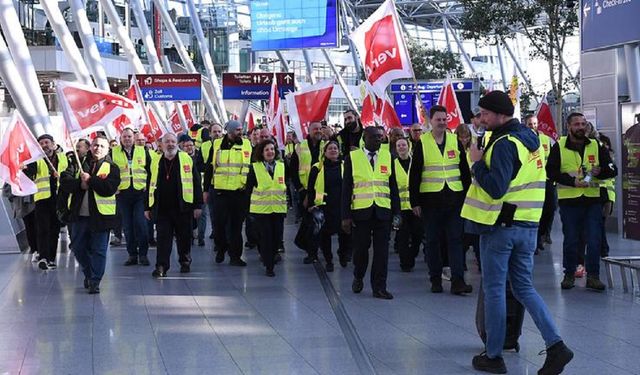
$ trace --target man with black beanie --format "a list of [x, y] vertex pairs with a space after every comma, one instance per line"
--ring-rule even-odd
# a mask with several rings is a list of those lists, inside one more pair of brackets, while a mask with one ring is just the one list
[[484, 149], [480, 149], [477, 144], [472, 144], [469, 150], [474, 180], [467, 194], [461, 214], [468, 221], [470, 233], [480, 234], [480, 251], [484, 297], [484, 317], [486, 332], [486, 350], [473, 358], [472, 365], [476, 370], [494, 373], [507, 373], [502, 355], [507, 329], [507, 311], [506, 300], [507, 278], [511, 283], [511, 290], [516, 299], [528, 310], [543, 338], [546, 346], [546, 360], [538, 374], [560, 374], [573, 357], [573, 352], [564, 344], [548, 308], [533, 286], [533, 257], [536, 245], [537, 230], [544, 202], [546, 173], [539, 139], [533, 132], [513, 117], [514, 107], [508, 95], [501, 91], [492, 91], [479, 101], [481, 121], [492, 134]]

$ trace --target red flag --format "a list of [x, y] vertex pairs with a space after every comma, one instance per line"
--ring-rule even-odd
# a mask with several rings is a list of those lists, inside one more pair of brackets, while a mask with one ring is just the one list
[[115, 119], [111, 125], [115, 131], [117, 135], [121, 134], [125, 127], [129, 127], [139, 129], [149, 122], [149, 120], [143, 109], [144, 107], [144, 100], [139, 88], [135, 73], [131, 78], [130, 85], [125, 93], [125, 97], [136, 103], [140, 116], [136, 119], [131, 119], [128, 115], [124, 114]]
[[182, 104], [182, 108], [185, 118], [186, 124], [189, 130], [195, 123], [195, 119], [191, 110], [191, 106], [187, 103], [183, 103], [185, 104]]
[[365, 98], [363, 104], [360, 118], [363, 127], [374, 126], [375, 124], [374, 115], [375, 111], [376, 101], [373, 94], [368, 94]]
[[10, 185], [12, 190], [12, 194], [19, 196], [25, 196], [37, 193], [36, 184], [23, 173], [20, 166], [28, 164], [42, 158], [46, 157], [35, 137], [33, 135], [18, 112], [19, 111], [15, 111], [8, 126], [2, 131], [0, 149], [0, 179]]
[[280, 101], [278, 88], [276, 76], [274, 72], [272, 79], [272, 83], [270, 93], [269, 101], [266, 115], [267, 119], [267, 124], [270, 129], [274, 127], [276, 121], [280, 121], [276, 118], [280, 109]]
[[385, 129], [387, 131], [392, 128], [402, 128], [402, 126], [395, 110], [390, 100], [386, 94], [384, 99], [378, 98], [377, 104], [376, 113], [379, 118], [381, 124]]
[[538, 119], [538, 131], [548, 136], [557, 141], [559, 137], [555, 125], [551, 111], [545, 95], [542, 101], [539, 105], [536, 111], [536, 116]]
[[248, 132], [253, 130], [255, 127], [255, 123], [254, 119], [253, 114], [252, 112], [249, 112], [249, 117], [247, 126], [247, 130]]
[[56, 83], [56, 91], [66, 123], [69, 128], [71, 135], [78, 133], [86, 133], [103, 128], [108, 125], [122, 115], [126, 115], [132, 124], [139, 119], [141, 115], [139, 108], [136, 103], [122, 96], [105, 91], [96, 88], [75, 83], [57, 80]]
[[177, 112], [177, 106], [171, 113], [168, 119], [170, 132], [174, 133], [175, 134], [179, 134], [183, 132], [183, 128], [181, 123], [180, 120], [179, 115]]
[[149, 118], [149, 122], [145, 124], [141, 129], [142, 134], [146, 137], [148, 143], [152, 143], [161, 138], [166, 132], [163, 125], [159, 122], [159, 117], [152, 108], [147, 108], [147, 117]]
[[447, 109], [447, 127], [452, 130], [456, 128], [464, 122], [463, 118], [451, 80], [447, 79], [443, 85], [442, 89], [441, 89], [437, 104], [442, 106]]
[[332, 93], [334, 84], [333, 79], [327, 79], [305, 88], [299, 91], [290, 93], [285, 96], [289, 113], [290, 120], [298, 139], [305, 139], [307, 135], [307, 128], [309, 123], [321, 121], [325, 119]]
[[424, 125], [428, 116], [426, 115], [423, 103], [422, 102], [421, 95], [415, 94], [414, 95], [414, 100], [417, 117], [417, 121], [420, 125]]
[[404, 43], [404, 39], [393, 0], [386, 0], [376, 11], [355, 30], [348, 37], [354, 42], [363, 65], [367, 80], [378, 95], [382, 96], [392, 80], [403, 78], [413, 78], [413, 72], [409, 55]]

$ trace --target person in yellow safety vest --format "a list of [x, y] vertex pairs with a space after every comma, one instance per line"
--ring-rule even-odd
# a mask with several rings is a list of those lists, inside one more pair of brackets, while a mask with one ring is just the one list
[[332, 235], [337, 234], [339, 246], [337, 251], [340, 265], [346, 267], [351, 258], [350, 236], [341, 229], [341, 196], [344, 166], [340, 158], [340, 148], [337, 141], [333, 140], [327, 142], [323, 149], [324, 159], [313, 166], [309, 178], [309, 188], [307, 192], [307, 200], [309, 204], [309, 212], [316, 210], [321, 210], [325, 220], [318, 235], [313, 240], [313, 244], [309, 256], [312, 262], [317, 261], [318, 248], [321, 248], [326, 263], [325, 270], [331, 273], [334, 269], [331, 242]]
[[[308, 134], [307, 138], [297, 145], [295, 153], [291, 156], [291, 176], [293, 184], [298, 195], [299, 204], [298, 208], [303, 216], [306, 209], [305, 203], [306, 193], [308, 186], [308, 180], [312, 165], [318, 162], [321, 157], [322, 141], [321, 122], [311, 122], [308, 127]], [[303, 249], [307, 251], [308, 249]]]
[[562, 289], [572, 289], [575, 285], [575, 276], [580, 238], [584, 235], [587, 246], [586, 258], [587, 288], [599, 291], [605, 290], [605, 285], [599, 280], [602, 221], [602, 206], [604, 201], [600, 193], [600, 186], [603, 181], [617, 176], [617, 170], [611, 159], [609, 151], [596, 140], [587, 137], [586, 132], [587, 122], [583, 115], [576, 112], [567, 117], [568, 135], [561, 138], [552, 148], [546, 167], [549, 179], [557, 183], [558, 201], [563, 231], [563, 264], [565, 276], [561, 284]]
[[[476, 370], [495, 373], [507, 373], [502, 355], [505, 339], [507, 314], [506, 299], [507, 279], [509, 279], [514, 297], [529, 311], [545, 342], [547, 356], [539, 374], [559, 374], [574, 355], [564, 344], [548, 308], [533, 286], [533, 260], [538, 222], [541, 216], [544, 198], [545, 172], [541, 147], [538, 137], [513, 117], [514, 107], [507, 93], [500, 91], [492, 91], [481, 98], [479, 102], [482, 122], [493, 134], [482, 151], [476, 142], [470, 149], [474, 179], [466, 197], [461, 215], [470, 222], [467, 229], [480, 235], [482, 266], [482, 286], [484, 294], [484, 325], [486, 329], [486, 351], [474, 357], [472, 363]], [[510, 329], [509, 335], [517, 334]]]
[[465, 151], [455, 135], [447, 131], [447, 108], [437, 105], [431, 108], [429, 113], [432, 130], [423, 134], [414, 151], [410, 174], [410, 183], [411, 205], [415, 215], [422, 218], [424, 224], [426, 240], [426, 254], [432, 293], [442, 293], [443, 250], [440, 239], [446, 235], [446, 249], [451, 270], [451, 293], [458, 295], [472, 292], [472, 287], [464, 281], [464, 253], [462, 248], [463, 222], [460, 216], [460, 211], [464, 197], [465, 186], [470, 185], [470, 174]]
[[393, 299], [393, 295], [387, 291], [387, 277], [390, 230], [392, 226], [397, 229], [401, 224], [398, 190], [393, 164], [390, 152], [380, 148], [383, 137], [383, 129], [371, 126], [364, 129], [365, 147], [350, 152], [345, 161], [342, 190], [342, 228], [345, 233], [353, 233], [353, 247], [354, 279], [351, 290], [355, 293], [360, 293], [364, 286], [363, 280], [368, 266], [369, 248], [373, 239], [373, 259], [371, 273], [371, 284], [374, 298]]
[[151, 158], [148, 151], [143, 147], [134, 144], [134, 131], [130, 128], [125, 128], [120, 135], [120, 145], [111, 149], [111, 158], [120, 171], [121, 181], [117, 196], [117, 201], [121, 223], [125, 238], [128, 257], [124, 264], [126, 266], [140, 265], [147, 266], [151, 265], [147, 256], [149, 246], [147, 222], [144, 217], [144, 205], [148, 172], [151, 162]]
[[[62, 189], [58, 190], [57, 207], [58, 217], [61, 223], [67, 225], [69, 237], [71, 237], [72, 228], [72, 224], [68, 222], [70, 211], [70, 194]], [[69, 165], [73, 164], [78, 165], [76, 158], [76, 153], [80, 159], [80, 163], [83, 163], [85, 158], [91, 149], [91, 142], [86, 139], [79, 139], [75, 146], [77, 152], [70, 151], [66, 153], [67, 160]]]
[[[39, 254], [38, 267], [43, 270], [53, 269], [57, 268], [56, 257], [59, 234], [61, 228], [57, 214], [57, 201], [60, 173], [68, 167], [68, 160], [63, 152], [59, 152], [56, 144], [52, 136], [48, 134], [44, 134], [37, 138], [39, 143], [51, 163], [41, 159], [26, 166], [25, 174], [35, 182], [38, 191], [34, 194], [37, 235], [37, 246]], [[56, 171], [51, 168], [52, 164]]]
[[275, 277], [274, 269], [278, 249], [284, 230], [284, 218], [287, 212], [286, 197], [285, 164], [277, 159], [277, 149], [276, 144], [271, 138], [261, 142], [256, 148], [256, 159], [251, 165], [247, 180], [246, 188], [250, 196], [250, 213], [253, 217], [255, 228], [257, 232], [258, 248], [262, 262], [266, 269], [266, 276]]
[[[204, 173], [206, 168], [204, 164], [209, 158], [213, 145], [214, 141], [223, 137], [223, 127], [218, 123], [213, 123], [210, 127], [210, 133], [211, 139], [204, 142], [201, 146], [200, 151], [203, 163], [203, 168], [201, 172], [202, 181], [204, 190]], [[198, 231], [204, 231], [207, 224], [207, 218], [209, 218], [211, 230], [209, 238], [213, 240], [214, 236], [213, 203], [211, 199], [203, 205], [202, 213], [198, 225]], [[210, 195], [213, 191], [213, 190], [209, 191]]]
[[[551, 244], [551, 238], [550, 236], [556, 209], [556, 203], [557, 197], [555, 183], [547, 178], [545, 189], [545, 200], [539, 227], [538, 232], [536, 251], [536, 255], [540, 251], [544, 250], [544, 242]], [[551, 148], [555, 141], [545, 134], [538, 131], [539, 124], [536, 115], [530, 114], [524, 117], [524, 124], [535, 132], [539, 139], [544, 152], [544, 160], [545, 166], [550, 154]]]
[[192, 219], [198, 219], [201, 213], [202, 199], [202, 192], [199, 172], [190, 156], [178, 149], [176, 134], [168, 133], [162, 137], [163, 151], [162, 157], [154, 160], [150, 168], [150, 175], [147, 190], [145, 209], [145, 216], [148, 220], [155, 219], [157, 230], [157, 255], [155, 269], [152, 273], [152, 277], [159, 278], [165, 277], [170, 267], [170, 261], [174, 238], [176, 243], [180, 268], [180, 273], [190, 273], [191, 259]]
[[209, 129], [205, 127], [201, 124], [194, 124], [189, 130], [188, 134], [194, 141], [195, 147], [199, 150], [203, 142], [204, 142], [210, 139], [210, 133]]
[[96, 294], [100, 292], [100, 283], [104, 276], [110, 230], [118, 224], [116, 196], [120, 182], [120, 170], [111, 160], [109, 156], [109, 142], [105, 136], [99, 135], [92, 140], [90, 153], [82, 162], [81, 171], [77, 163], [71, 163], [61, 176], [61, 190], [71, 194], [70, 213], [69, 219], [72, 224], [71, 240], [73, 245], [73, 252], [82, 269], [84, 276], [84, 286], [90, 294]]
[[402, 218], [402, 223], [395, 236], [394, 247], [400, 258], [400, 267], [403, 272], [411, 272], [415, 265], [415, 260], [418, 254], [423, 241], [424, 233], [424, 229], [421, 220], [413, 214], [410, 201], [409, 180], [409, 175], [412, 159], [409, 140], [403, 137], [394, 141], [397, 157], [394, 161], [395, 173], [399, 192], [400, 206]]
[[[242, 123], [231, 119], [225, 126], [227, 133], [222, 139], [215, 140], [209, 157], [205, 163], [204, 200], [213, 199], [214, 232], [214, 239], [217, 263], [222, 263], [225, 258], [225, 253], [229, 252], [230, 260], [229, 264], [233, 266], [246, 266], [245, 262], [241, 259], [243, 250], [242, 243], [242, 223], [245, 219], [248, 203], [248, 197], [245, 190], [246, 180], [249, 171], [252, 149], [250, 141], [242, 138]], [[209, 195], [209, 189], [213, 186], [213, 194]]]

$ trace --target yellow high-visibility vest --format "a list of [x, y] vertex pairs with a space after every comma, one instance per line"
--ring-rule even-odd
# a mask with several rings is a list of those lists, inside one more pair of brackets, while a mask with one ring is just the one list
[[203, 160], [206, 163], [208, 161], [213, 144], [213, 140], [209, 140], [202, 143], [200, 149]]
[[[588, 172], [595, 166], [600, 166], [599, 159], [598, 145], [597, 141], [592, 140], [587, 144], [585, 144], [584, 154], [582, 155], [575, 151], [571, 150], [566, 147], [568, 137], [564, 136], [559, 139], [560, 159], [561, 163], [560, 168], [560, 173], [566, 173], [574, 177], [581, 177], [584, 169]], [[582, 196], [594, 198], [600, 197], [600, 181], [594, 178], [590, 183], [589, 187], [584, 188], [564, 185], [557, 184], [558, 200], [578, 198]]]
[[[194, 203], [193, 169], [193, 160], [188, 154], [180, 150], [177, 155], [180, 166], [180, 178], [182, 187], [181, 192], [183, 202]], [[155, 201], [155, 192], [157, 188], [159, 168], [159, 163], [162, 158], [160, 157], [152, 160], [151, 169], [151, 175], [149, 187], [149, 206], [153, 208]]]
[[420, 193], [435, 192], [439, 192], [444, 188], [445, 184], [453, 191], [458, 192], [463, 190], [463, 185], [461, 180], [460, 163], [460, 153], [458, 147], [457, 137], [445, 131], [445, 146], [444, 153], [441, 153], [437, 143], [431, 132], [427, 132], [421, 136], [421, 140], [424, 163], [421, 178]]
[[214, 189], [227, 190], [236, 190], [244, 188], [249, 170], [251, 158], [252, 149], [250, 141], [243, 139], [242, 145], [234, 144], [229, 150], [221, 150], [222, 139], [216, 139], [213, 143], [213, 150], [212, 161], [214, 169], [213, 178]]
[[[34, 202], [50, 198], [52, 196], [50, 180], [50, 176], [51, 176], [47, 162], [43, 159], [39, 159], [36, 163], [36, 175], [34, 181], [38, 190], [34, 195]], [[57, 162], [55, 168], [58, 172], [60, 174], [68, 168], [68, 159], [64, 153], [57, 153]], [[56, 192], [59, 186], [59, 178], [56, 183]]]
[[412, 209], [410, 201], [409, 180], [409, 175], [404, 169], [401, 164], [399, 159], [395, 159], [395, 167], [396, 179], [399, 192], [400, 204], [401, 210], [410, 210]]
[[272, 178], [268, 172], [263, 162], [258, 162], [252, 163], [257, 182], [257, 186], [252, 191], [250, 202], [250, 213], [257, 214], [262, 214], [281, 213], [286, 214], [287, 210], [285, 174], [284, 164], [277, 160]]
[[[509, 203], [517, 206], [513, 220], [538, 223], [540, 219], [545, 196], [545, 185], [546, 175], [542, 153], [542, 147], [533, 152], [529, 151], [519, 139], [506, 134], [499, 139], [505, 138], [516, 145], [521, 167], [516, 176], [510, 183], [506, 194], [500, 199], [494, 199], [477, 184], [474, 180], [468, 192], [462, 209], [461, 216], [474, 222], [486, 225], [492, 225], [496, 223], [504, 202]], [[491, 159], [493, 147], [498, 140], [489, 146], [483, 157], [487, 167], [491, 169]]]
[[195, 130], [189, 130], [189, 134], [192, 139], [194, 140], [194, 144], [196, 148], [196, 149], [200, 149], [201, 146], [203, 142], [202, 141], [202, 133], [204, 129], [202, 126], [200, 129], [193, 131]]
[[538, 133], [538, 136], [539, 140], [544, 152], [545, 164], [549, 157], [552, 145], [552, 143], [551, 138], [543, 133]]
[[353, 184], [353, 192], [351, 206], [352, 210], [364, 209], [373, 206], [374, 202], [379, 207], [391, 209], [391, 202], [389, 181], [392, 171], [392, 162], [390, 152], [382, 149], [378, 150], [375, 168], [372, 168], [368, 157], [363, 149], [359, 149], [350, 152], [350, 157], [352, 166]]
[[[300, 143], [296, 146], [295, 150], [298, 156], [299, 164], [299, 168], [298, 173], [299, 179], [305, 191], [308, 187], [308, 183], [309, 175], [311, 170], [312, 162], [312, 156], [311, 151], [308, 144], [308, 140], [305, 139]], [[318, 161], [323, 161], [323, 152], [325, 141], [320, 141], [319, 150]]]
[[[320, 206], [325, 205], [325, 195], [326, 197], [325, 188], [325, 180], [324, 182], [325, 173], [323, 165], [320, 161], [312, 166], [319, 170], [314, 186], [315, 193], [314, 202], [314, 206]], [[341, 176], [344, 170], [344, 166], [341, 161]]]
[[146, 153], [144, 147], [134, 145], [132, 149], [133, 153], [130, 165], [126, 154], [122, 146], [118, 145], [112, 149], [112, 160], [120, 170], [121, 180], [118, 190], [122, 191], [128, 189], [131, 185], [131, 180], [133, 180], [133, 188], [138, 191], [143, 191], [146, 187], [146, 183], [147, 175], [145, 167], [146, 165]]
[[[114, 194], [110, 196], [102, 196], [93, 191], [94, 200], [95, 200], [98, 212], [102, 215], [109, 216], [116, 215], [116, 195]], [[108, 176], [111, 170], [111, 165], [107, 162], [103, 162], [97, 172], [96, 176]]]

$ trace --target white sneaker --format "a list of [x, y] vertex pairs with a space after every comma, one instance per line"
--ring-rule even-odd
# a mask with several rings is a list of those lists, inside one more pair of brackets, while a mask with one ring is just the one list
[[39, 258], [39, 254], [38, 252], [34, 252], [33, 254], [32, 252], [31, 262], [35, 263], [38, 262]]
[[445, 280], [450, 281], [451, 279], [451, 271], [450, 267], [443, 267], [442, 274], [442, 279]]
[[47, 259], [40, 259], [38, 262], [38, 267], [42, 270], [48, 270], [48, 264], [46, 260]]
[[47, 265], [48, 268], [53, 270], [57, 269], [57, 264], [54, 262], [48, 262]]

